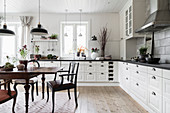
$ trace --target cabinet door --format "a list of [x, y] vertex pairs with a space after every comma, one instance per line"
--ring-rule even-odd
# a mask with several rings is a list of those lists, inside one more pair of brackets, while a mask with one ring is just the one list
[[88, 72], [90, 73], [85, 73], [85, 80], [88, 81], [96, 81], [95, 74], [96, 73], [94, 73]]
[[163, 113], [170, 113], [170, 99], [169, 98], [165, 98], [164, 96], [163, 101]]
[[168, 79], [163, 79], [163, 96], [167, 98], [170, 98], [170, 80]]
[[152, 67], [148, 67], [148, 73], [154, 75], [162, 77], [162, 69]]
[[151, 109], [156, 113], [162, 113], [162, 95], [158, 93], [158, 91], [152, 88], [149, 88], [148, 99], [148, 104]]

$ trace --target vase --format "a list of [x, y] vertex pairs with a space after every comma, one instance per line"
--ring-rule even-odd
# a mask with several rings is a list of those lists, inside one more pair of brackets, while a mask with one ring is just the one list
[[96, 52], [92, 52], [91, 54], [91, 58], [94, 60], [100, 55]]
[[25, 69], [24, 67], [25, 71], [27, 68], [28, 60], [19, 60], [20, 65], [21, 64], [24, 64], [25, 65]]

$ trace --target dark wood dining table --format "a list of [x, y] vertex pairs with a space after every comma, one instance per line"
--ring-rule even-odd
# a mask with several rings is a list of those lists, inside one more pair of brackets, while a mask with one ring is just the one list
[[30, 79], [37, 76], [42, 75], [42, 79], [41, 77], [42, 83], [42, 99], [44, 99], [44, 95], [45, 79], [45, 75], [52, 74], [58, 74], [56, 73], [64, 68], [62, 67], [38, 67], [40, 68], [36, 67], [31, 67], [27, 68], [27, 70], [21, 70], [23, 71], [17, 70], [15, 67], [13, 71], [1, 71], [0, 69], [0, 79], [25, 79], [26, 83], [24, 87], [25, 89], [25, 112], [28, 113], [28, 109], [29, 103], [28, 104], [29, 100], [28, 102], [29, 98], [29, 90], [30, 86], [29, 83], [29, 79]]

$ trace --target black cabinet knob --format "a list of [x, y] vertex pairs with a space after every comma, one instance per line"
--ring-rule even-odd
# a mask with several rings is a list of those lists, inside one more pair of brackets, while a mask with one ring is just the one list
[[152, 76], [152, 79], [156, 79], [156, 77], [154, 76]]

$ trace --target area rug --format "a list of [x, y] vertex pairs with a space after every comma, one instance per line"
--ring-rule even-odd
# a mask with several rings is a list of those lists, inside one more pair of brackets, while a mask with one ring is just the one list
[[[76, 109], [75, 106], [74, 94], [75, 93], [71, 92], [71, 98], [69, 101], [68, 97], [67, 92], [56, 92], [55, 95], [55, 113], [74, 113]], [[41, 93], [39, 93], [39, 96], [34, 95], [34, 102], [31, 101], [31, 95], [28, 96], [30, 96], [29, 101], [29, 113], [50, 113], [52, 110], [52, 96], [51, 92], [50, 95], [49, 102], [46, 102], [46, 93], [45, 95], [45, 99], [42, 99]], [[15, 112], [18, 113], [24, 113], [25, 109], [25, 94], [23, 92], [19, 92], [17, 99], [16, 105], [15, 108]], [[0, 113], [11, 113], [12, 111], [12, 106], [13, 100], [11, 100], [7, 102], [0, 105]], [[78, 93], [77, 93], [78, 95], [80, 94]]]

